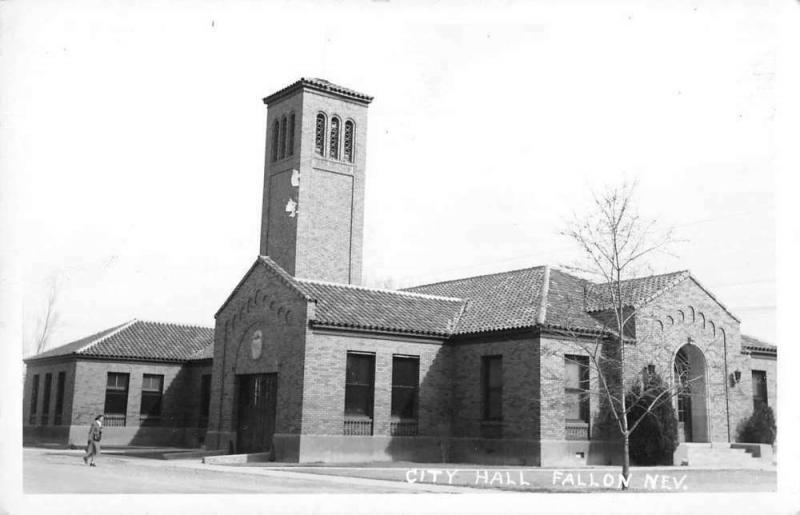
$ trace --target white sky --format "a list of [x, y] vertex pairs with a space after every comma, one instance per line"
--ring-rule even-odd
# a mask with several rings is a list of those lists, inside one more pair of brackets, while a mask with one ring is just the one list
[[771, 1], [741, 2], [603, 3], [542, 4], [532, 9], [513, 2], [492, 10], [458, 2], [401, 8], [388, 2], [327, 4], [191, 3], [69, 3], [14, 4], [4, 9], [2, 98], [4, 189], [11, 192], [25, 299], [26, 335], [44, 310], [43, 294], [50, 277], [58, 277], [60, 326], [52, 344], [60, 344], [135, 317], [213, 326], [213, 315], [258, 254], [266, 116], [261, 98], [304, 76], [321, 77], [377, 97], [369, 109], [364, 270], [368, 283], [400, 286], [571, 260], [575, 251], [557, 233], [566, 217], [586, 204], [588, 188], [637, 178], [641, 211], [677, 228], [683, 242], [653, 264], [656, 272], [687, 268], [742, 320], [742, 332], [775, 342], [776, 253], [774, 160], [775, 82], [778, 10]]

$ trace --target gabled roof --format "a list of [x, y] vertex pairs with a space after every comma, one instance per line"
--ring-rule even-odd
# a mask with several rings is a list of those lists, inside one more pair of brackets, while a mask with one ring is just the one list
[[459, 316], [465, 303], [460, 299], [389, 290], [384, 290], [310, 280], [296, 279], [316, 303], [312, 324], [319, 325], [363, 329], [375, 331], [388, 331], [431, 336], [449, 336], [455, 327]]
[[[680, 271], [670, 273], [654, 275], [620, 281], [620, 286], [622, 293], [623, 305], [627, 306], [640, 307], [674, 286], [682, 282], [690, 276], [689, 271]], [[593, 312], [613, 309], [612, 295], [609, 291], [609, 283], [595, 283], [587, 282], [586, 299], [586, 311]]]
[[312, 300], [308, 293], [299, 282], [268, 256], [258, 256], [256, 260], [232, 291], [214, 315], [217, 317], [220, 313], [231, 301], [253, 271], [260, 266], [276, 277], [297, 294], [308, 301]]
[[767, 354], [777, 354], [777, 346], [768, 343], [751, 336], [741, 334], [741, 342], [743, 351], [764, 353]]
[[213, 353], [214, 330], [212, 328], [156, 322], [141, 321], [134, 320], [28, 358], [25, 362], [49, 358], [73, 356], [78, 357], [99, 357], [113, 359], [136, 359], [158, 361], [186, 361], [210, 358]]
[[[621, 281], [622, 296], [624, 305], [640, 308], [686, 280], [690, 279], [736, 321], [741, 320], [734, 314], [706, 288], [687, 270], [663, 274], [653, 275]], [[586, 301], [586, 309], [589, 313], [611, 309], [612, 307], [611, 297], [607, 283], [599, 284], [587, 282]]]

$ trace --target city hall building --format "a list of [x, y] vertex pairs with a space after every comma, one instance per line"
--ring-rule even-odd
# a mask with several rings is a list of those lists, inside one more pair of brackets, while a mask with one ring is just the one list
[[[603, 284], [595, 284], [553, 267], [542, 266], [394, 290], [364, 288], [361, 284], [367, 113], [372, 97], [319, 79], [302, 79], [263, 99], [267, 107], [267, 145], [259, 255], [216, 313], [213, 344], [203, 348], [212, 358], [207, 417], [206, 448], [236, 453], [269, 452], [274, 460], [310, 462], [398, 460], [550, 465], [614, 464], [620, 457], [619, 436], [608, 430], [596, 366], [591, 366], [591, 349], [615, 340], [608, 324], [613, 317]], [[627, 326], [625, 374], [631, 384], [644, 373], [657, 373], [670, 382], [685, 371], [693, 382], [675, 401], [681, 442], [728, 445], [736, 440], [736, 428], [760, 402], [776, 407], [775, 346], [740, 335], [740, 320], [687, 270], [625, 281], [625, 305], [635, 314]], [[28, 362], [26, 396], [29, 389], [33, 357]], [[198, 390], [192, 390], [185, 399], [196, 399]]]

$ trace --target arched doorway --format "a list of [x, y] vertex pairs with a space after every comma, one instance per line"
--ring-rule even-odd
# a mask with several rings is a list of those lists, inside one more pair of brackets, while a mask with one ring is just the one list
[[677, 407], [679, 437], [680, 441], [689, 442], [709, 442], [706, 391], [706, 360], [701, 350], [693, 344], [686, 344], [679, 349], [675, 356], [674, 363], [674, 380], [681, 385], [677, 397]]

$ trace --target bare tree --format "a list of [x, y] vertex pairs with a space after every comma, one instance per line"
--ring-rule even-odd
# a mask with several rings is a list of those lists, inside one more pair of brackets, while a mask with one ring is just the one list
[[[672, 368], [672, 357], [666, 345], [642, 345], [642, 339], [653, 335], [636, 334], [635, 321], [647, 317], [632, 300], [634, 294], [631, 279], [640, 275], [649, 256], [664, 249], [673, 241], [671, 230], [661, 230], [656, 221], [641, 217], [634, 205], [635, 184], [624, 184], [594, 195], [590, 212], [574, 218], [562, 233], [580, 248], [582, 263], [568, 268], [592, 279], [585, 294], [598, 308], [592, 315], [605, 326], [605, 330], [594, 336], [572, 330], [562, 330], [563, 336], [571, 342], [578, 354], [592, 363], [594, 383], [584, 394], [601, 396], [600, 407], [608, 413], [623, 442], [622, 488], [626, 489], [630, 474], [630, 438], [645, 418], [661, 405], [686, 392], [696, 377], [689, 377], [688, 367], [677, 367], [673, 370], [662, 371], [667, 380], [656, 388], [647, 375], [656, 373], [653, 363], [668, 363]], [[635, 356], [636, 353], [647, 353], [647, 356]], [[653, 355], [663, 351], [663, 356]]]
[[38, 321], [36, 330], [32, 337], [32, 342], [34, 346], [36, 354], [40, 354], [46, 350], [59, 324], [60, 320], [58, 307], [59, 289], [59, 281], [55, 277], [50, 280], [48, 287], [46, 302], [43, 312]]

